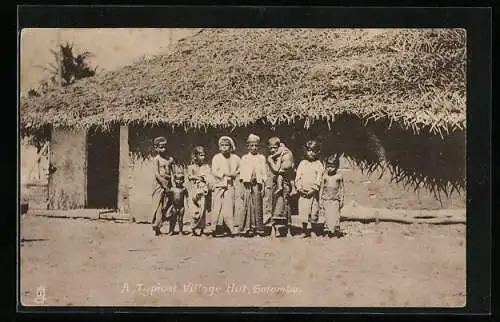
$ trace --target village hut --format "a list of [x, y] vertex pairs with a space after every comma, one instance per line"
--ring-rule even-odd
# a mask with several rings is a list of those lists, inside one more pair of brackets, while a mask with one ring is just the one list
[[171, 52], [84, 80], [41, 96], [21, 100], [21, 129], [23, 135], [47, 135], [50, 145], [49, 209], [65, 209], [85, 207], [119, 209], [122, 213], [133, 214], [136, 220], [149, 221], [152, 177], [150, 160], [152, 139], [158, 135], [166, 135], [170, 142], [169, 149], [179, 162], [188, 162], [191, 146], [202, 143], [214, 155], [218, 135], [229, 134], [235, 139], [239, 156], [245, 152], [244, 141], [250, 132], [258, 134], [264, 139], [276, 133], [294, 150], [297, 160], [302, 157], [300, 147], [307, 138], [321, 139], [324, 153], [339, 153], [364, 170], [387, 169], [396, 181], [433, 191], [437, 197], [465, 189], [466, 67], [466, 35], [463, 29], [204, 29], [191, 37], [181, 40]]

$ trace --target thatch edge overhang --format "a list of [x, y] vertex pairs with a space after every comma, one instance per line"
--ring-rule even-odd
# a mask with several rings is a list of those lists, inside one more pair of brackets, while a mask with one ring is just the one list
[[204, 132], [211, 128], [219, 129], [223, 129], [231, 131], [238, 128], [252, 126], [259, 123], [263, 123], [273, 127], [285, 125], [290, 125], [303, 120], [305, 130], [311, 129], [315, 123], [325, 122], [332, 129], [337, 119], [344, 116], [353, 117], [362, 120], [365, 125], [372, 122], [380, 122], [386, 124], [388, 129], [397, 124], [416, 135], [427, 132], [433, 135], [439, 135], [443, 140], [448, 135], [453, 132], [466, 130], [466, 123], [464, 119], [451, 124], [439, 119], [436, 123], [427, 123], [423, 121], [418, 122], [413, 118], [403, 115], [396, 117], [389, 114], [383, 111], [376, 111], [361, 115], [354, 113], [345, 112], [333, 115], [317, 117], [301, 116], [296, 116], [292, 118], [282, 117], [266, 117], [242, 123], [222, 123], [215, 125], [211, 125], [186, 122], [179, 123], [171, 121], [167, 119], [153, 121], [149, 121], [141, 119], [131, 119], [125, 120], [116, 118], [106, 120], [95, 116], [88, 119], [84, 119], [77, 122], [68, 124], [60, 123], [38, 122], [33, 126], [33, 120], [24, 120], [21, 125], [21, 135], [28, 135], [45, 127], [49, 126], [53, 128], [74, 128], [80, 130], [87, 130], [94, 128], [104, 131], [108, 130], [113, 125], [139, 126], [148, 127], [160, 127], [184, 129], [185, 132], [191, 129]]

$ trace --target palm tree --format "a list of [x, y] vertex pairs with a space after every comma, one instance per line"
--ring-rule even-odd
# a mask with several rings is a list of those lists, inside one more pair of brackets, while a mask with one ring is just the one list
[[[75, 56], [73, 49], [73, 44], [67, 42], [63, 45], [59, 45], [59, 50], [55, 49], [50, 50], [54, 58], [54, 62], [50, 63], [46, 66], [35, 66], [49, 72], [49, 78], [41, 81], [37, 88], [31, 88], [24, 94], [29, 97], [35, 97], [40, 96], [53, 89], [59, 86], [67, 86], [81, 79], [94, 76], [97, 68], [91, 68], [87, 60], [94, 55], [90, 52], [86, 51]], [[37, 131], [36, 135], [30, 136], [28, 142], [36, 146], [38, 152], [48, 139], [50, 131], [44, 128]]]
[[58, 50], [54, 48], [50, 50], [56, 62], [50, 63], [46, 66], [35, 66], [49, 72], [48, 80], [42, 81], [37, 89], [30, 89], [27, 93], [28, 96], [39, 96], [56, 86], [67, 86], [82, 78], [91, 77], [95, 75], [97, 68], [91, 68], [87, 61], [93, 54], [88, 51], [75, 55], [73, 51], [73, 44], [67, 42], [63, 45], [60, 45]]
[[[66, 44], [60, 46], [61, 62], [61, 76], [63, 81], [61, 85], [66, 86], [73, 83], [75, 81], [83, 78], [90, 77], [95, 75], [96, 69], [93, 69], [88, 65], [87, 60], [89, 58], [93, 55], [88, 51], [82, 53], [75, 56], [73, 53], [73, 45], [67, 42]], [[53, 50], [52, 51], [54, 57], [59, 58], [59, 53]], [[59, 71], [56, 68], [56, 77]]]

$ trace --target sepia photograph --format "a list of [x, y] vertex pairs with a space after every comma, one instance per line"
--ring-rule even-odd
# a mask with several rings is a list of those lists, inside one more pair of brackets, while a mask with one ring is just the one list
[[19, 50], [20, 177], [19, 254], [20, 304], [31, 307], [371, 307], [464, 307], [466, 303], [466, 92], [467, 34], [466, 29], [326, 28], [26, 28], [20, 31]]

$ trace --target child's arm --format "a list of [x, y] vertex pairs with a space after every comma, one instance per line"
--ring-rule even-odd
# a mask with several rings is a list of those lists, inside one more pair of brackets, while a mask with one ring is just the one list
[[261, 176], [263, 183], [264, 186], [267, 180], [268, 173], [267, 173], [265, 156], [261, 155], [260, 160], [260, 166]]
[[278, 148], [276, 152], [273, 154], [269, 156], [273, 158], [273, 159], [279, 157], [277, 156], [281, 156], [283, 152], [283, 144], [281, 144]]
[[160, 175], [160, 166], [159, 161], [158, 159], [154, 159], [154, 171], [155, 177], [157, 181], [164, 189], [168, 189], [168, 182], [164, 177]]
[[321, 186], [324, 172], [324, 168], [323, 165], [322, 165], [318, 167], [316, 173], [315, 183], [312, 188], [314, 189], [312, 190], [318, 191], [320, 190], [320, 186]]
[[315, 193], [319, 192], [321, 183], [323, 176], [323, 172], [321, 167], [319, 167], [316, 169], [315, 178], [311, 187], [311, 190], [306, 192], [309, 197], [312, 197]]
[[282, 158], [278, 158], [276, 162], [277, 173], [279, 174], [283, 174], [284, 171], [283, 170]]
[[169, 157], [168, 161], [168, 165], [167, 167], [169, 171], [168, 179], [169, 185], [170, 187], [174, 186], [173, 174], [174, 168], [174, 159], [171, 157]]
[[187, 168], [187, 176], [189, 181], [193, 181], [198, 180], [198, 178], [195, 174], [194, 166], [190, 165]]
[[343, 177], [339, 175], [338, 181], [339, 187], [339, 200], [340, 208], [343, 208], [344, 202], [345, 191], [344, 190], [344, 182]]
[[231, 176], [233, 179], [237, 177], [240, 173], [240, 167], [241, 159], [237, 156], [235, 157], [236, 161], [236, 167], [233, 173], [231, 173]]
[[325, 181], [326, 181], [324, 177], [322, 177], [321, 182], [321, 184], [319, 190], [319, 210], [324, 213], [324, 202], [322, 197], [324, 193], [324, 191]]
[[324, 192], [324, 188], [325, 180], [323, 177], [321, 180], [321, 183], [319, 187], [319, 196], [321, 202], [321, 198]]
[[302, 180], [303, 164], [304, 163], [300, 162], [298, 167], [297, 168], [295, 180], [295, 184], [297, 191], [301, 193], [305, 193], [305, 192], [302, 185]]
[[213, 157], [212, 162], [212, 175], [217, 179], [223, 179], [225, 175], [226, 174], [222, 171], [220, 163], [218, 159], [218, 157], [217, 155]]
[[273, 155], [271, 155], [267, 157], [267, 161], [270, 168], [273, 173], [276, 174], [280, 171], [281, 165], [281, 158], [278, 158], [275, 162], [273, 159]]
[[288, 171], [293, 168], [293, 156], [290, 154], [292, 153], [283, 153], [281, 158], [279, 158], [279, 164], [280, 162], [279, 170], [281, 174], [285, 174]]
[[188, 209], [189, 205], [188, 199], [189, 195], [188, 191], [184, 186], [183, 191], [183, 199], [184, 209]]

